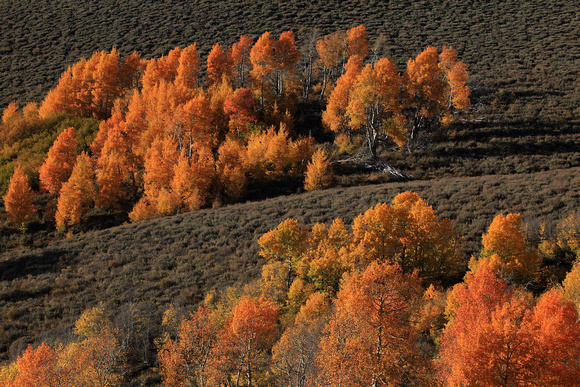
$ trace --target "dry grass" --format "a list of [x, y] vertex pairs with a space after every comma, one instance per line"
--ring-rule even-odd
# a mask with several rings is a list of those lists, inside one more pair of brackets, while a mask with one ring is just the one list
[[229, 206], [86, 233], [53, 242], [42, 248], [7, 252], [0, 257], [0, 314], [4, 316], [0, 332], [0, 350], [4, 357], [17, 352], [25, 342], [61, 334], [66, 327], [70, 327], [81, 311], [102, 301], [113, 307], [133, 302], [162, 312], [170, 303], [190, 307], [199, 302], [207, 291], [256, 278], [263, 260], [258, 254], [257, 238], [286, 218], [292, 217], [307, 225], [340, 217], [348, 224], [359, 214], [379, 202], [389, 202], [398, 193], [409, 190], [414, 191], [431, 203], [440, 215], [452, 219], [459, 233], [464, 236], [464, 257], [479, 250], [481, 235], [497, 213], [520, 212], [528, 222], [536, 219], [559, 220], [577, 208], [580, 203], [580, 167], [565, 170], [541, 172], [532, 174], [504, 175], [392, 183], [312, 192]]

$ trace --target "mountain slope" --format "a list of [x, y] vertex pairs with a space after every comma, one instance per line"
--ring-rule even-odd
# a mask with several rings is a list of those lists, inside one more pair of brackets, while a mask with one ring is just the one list
[[334, 2], [294, 0], [282, 2], [260, 1], [196, 1], [168, 0], [164, 1], [112, 0], [93, 1], [85, 0], [1, 0], [0, 5], [0, 108], [12, 101], [40, 101], [67, 66], [99, 50], [109, 50], [115, 46], [125, 55], [135, 50], [145, 57], [159, 57], [175, 46], [186, 46], [196, 41], [202, 53], [207, 54], [213, 43], [232, 44], [242, 33], [256, 37], [267, 30], [277, 34], [284, 30], [298, 31], [301, 27], [319, 28], [323, 34], [363, 23], [375, 37], [382, 33], [386, 38], [386, 54], [394, 58], [402, 69], [407, 58], [416, 55], [428, 45], [452, 45], [469, 65], [474, 88], [502, 89], [513, 103], [508, 114], [531, 117], [571, 118], [580, 116], [580, 89], [577, 75], [580, 69], [580, 6], [577, 2], [562, 0], [545, 2], [493, 1], [487, 2], [443, 1], [395, 1], [387, 2], [354, 0]]
[[245, 282], [258, 277], [263, 258], [258, 255], [257, 238], [278, 225], [283, 219], [291, 217], [306, 225], [341, 217], [348, 225], [360, 213], [380, 202], [390, 202], [395, 195], [408, 190], [415, 191], [432, 205], [441, 216], [452, 219], [460, 235], [465, 236], [464, 258], [479, 249], [481, 236], [497, 213], [518, 212], [533, 226], [538, 226], [537, 220], [555, 221], [576, 210], [580, 204], [580, 167], [565, 170], [527, 174], [443, 179], [436, 181], [417, 181], [348, 188], [338, 188], [206, 210], [79, 235], [55, 242], [42, 249], [14, 251], [0, 255], [0, 314], [6, 317], [1, 323], [0, 352], [7, 356], [10, 345], [16, 340], [10, 353], [17, 353], [26, 342], [43, 337], [48, 338], [63, 334], [63, 328], [71, 325], [82, 311], [101, 302], [114, 306], [130, 303], [147, 305], [155, 310], [163, 311], [169, 304], [190, 305], [200, 302], [210, 289], [222, 289], [238, 281]]

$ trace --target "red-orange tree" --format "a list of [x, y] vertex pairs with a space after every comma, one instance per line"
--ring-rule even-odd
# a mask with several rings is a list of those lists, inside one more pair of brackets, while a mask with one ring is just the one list
[[218, 329], [218, 325], [207, 309], [201, 307], [179, 324], [178, 335], [176, 341], [169, 339], [159, 353], [160, 368], [164, 386], [178, 387], [195, 386], [202, 387], [207, 385], [207, 365], [212, 355], [212, 350], [216, 344]]
[[269, 299], [264, 297], [256, 298], [243, 296], [233, 309], [231, 316], [226, 323], [218, 338], [215, 356], [211, 366], [213, 370], [213, 379], [209, 382], [213, 385], [223, 384], [236, 386], [245, 385], [252, 386], [258, 375], [265, 370], [267, 362], [267, 354], [271, 349], [275, 339], [276, 331], [276, 322], [278, 318], [278, 307]]
[[411, 323], [411, 306], [421, 293], [417, 275], [404, 275], [399, 266], [387, 263], [379, 264], [373, 261], [361, 275], [354, 275], [342, 285], [335, 302], [335, 311], [326, 328], [326, 336], [320, 341], [320, 351], [317, 358], [317, 364], [321, 371], [319, 378], [319, 385], [349, 386], [376, 386], [409, 385], [424, 382], [427, 361], [421, 357], [417, 347], [417, 333]]
[[72, 126], [62, 132], [57, 138], [49, 150], [48, 155], [39, 171], [41, 188], [42, 188], [55, 195], [58, 195], [63, 184], [69, 179], [76, 161], [75, 147], [77, 146], [78, 142], [76, 138], [77, 132]]
[[446, 385], [453, 386], [475, 385], [498, 386], [514, 386], [543, 385], [560, 386], [575, 385], [580, 374], [580, 366], [577, 360], [580, 353], [580, 324], [577, 311], [572, 303], [564, 301], [559, 290], [549, 291], [542, 296], [533, 308], [528, 307], [532, 297], [520, 291], [516, 292], [502, 279], [497, 277], [489, 260], [484, 259], [474, 272], [468, 273], [464, 283], [457, 285], [452, 291], [447, 312], [451, 320], [441, 337], [441, 379]]
[[229, 82], [231, 81], [233, 69], [233, 66], [231, 58], [231, 53], [224, 52], [220, 44], [214, 44], [207, 58], [206, 84], [209, 88], [214, 84], [222, 81], [223, 76]]
[[251, 90], [247, 88], [242, 88], [234, 91], [233, 95], [229, 98], [225, 100], [224, 107], [224, 111], [229, 117], [229, 127], [231, 132], [236, 134], [239, 136], [248, 134], [248, 124], [256, 122], [257, 118], [255, 112], [255, 102], [252, 96]]
[[35, 194], [30, 187], [28, 178], [24, 173], [21, 167], [16, 167], [10, 180], [7, 192], [3, 199], [6, 210], [10, 218], [14, 223], [23, 224], [33, 218], [33, 214], [36, 212], [36, 208], [33, 203]]
[[36, 348], [29, 346], [17, 360], [16, 365], [17, 371], [17, 375], [12, 385], [14, 387], [41, 387], [68, 386], [70, 382], [70, 370], [59, 363], [58, 353], [45, 343], [43, 343]]

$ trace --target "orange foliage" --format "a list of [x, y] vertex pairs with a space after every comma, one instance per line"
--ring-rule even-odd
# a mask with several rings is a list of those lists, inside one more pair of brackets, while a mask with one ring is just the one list
[[211, 190], [214, 183], [216, 174], [214, 158], [210, 148], [204, 147], [198, 147], [193, 153], [192, 158], [188, 158], [183, 154], [179, 157], [178, 162], [175, 166], [172, 180], [170, 186], [173, 193], [182, 207], [189, 211], [198, 209], [207, 204], [212, 194]]
[[48, 387], [66, 385], [70, 382], [70, 370], [59, 364], [58, 357], [58, 353], [49, 347], [46, 343], [43, 343], [34, 350], [30, 345], [17, 360], [16, 365], [18, 373], [12, 385], [14, 387]]
[[454, 286], [452, 297], [454, 304], [450, 314], [452, 318], [441, 339], [442, 378], [446, 385], [454, 386], [479, 384], [492, 386], [515, 385], [572, 385], [580, 374], [580, 366], [574, 361], [580, 354], [580, 323], [577, 319], [578, 315], [572, 303], [564, 302], [560, 291], [549, 291], [542, 296], [534, 308], [530, 309], [525, 295], [519, 296], [501, 279], [494, 274], [492, 265], [485, 258], [474, 271], [467, 274], [464, 284]]
[[49, 150], [48, 155], [39, 171], [41, 188], [46, 190], [55, 195], [59, 194], [62, 184], [69, 179], [76, 160], [75, 148], [78, 143], [76, 136], [76, 131], [72, 126], [62, 132], [57, 138]]
[[265, 91], [267, 77], [269, 76], [274, 69], [274, 49], [275, 39], [271, 37], [270, 33], [267, 30], [255, 43], [250, 52], [250, 60], [252, 67], [250, 74], [254, 83], [254, 88], [259, 92], [260, 98], [260, 106], [264, 107], [264, 101], [266, 90]]
[[80, 223], [82, 218], [86, 213], [90, 205], [94, 202], [96, 197], [95, 174], [91, 159], [85, 152], [78, 156], [70, 177], [68, 181], [63, 184], [57, 204], [57, 210], [55, 217], [57, 228], [62, 228], [66, 225], [72, 225]]
[[42, 121], [39, 117], [38, 111], [38, 107], [36, 103], [27, 103], [20, 112], [18, 106], [15, 102], [11, 102], [4, 110], [2, 116], [2, 122], [0, 125], [0, 142], [4, 145], [9, 145], [34, 133], [35, 130]]
[[457, 109], [466, 110], [469, 105], [469, 90], [465, 83], [468, 77], [465, 64], [457, 61], [457, 55], [451, 47], [444, 47], [442, 53], [438, 54], [436, 47], [429, 46], [414, 59], [409, 59], [403, 80], [405, 92], [404, 108], [410, 125], [408, 135], [409, 141], [413, 141], [425, 131], [433, 130], [443, 117], [447, 122], [451, 120], [450, 108], [453, 104]]
[[33, 219], [33, 215], [36, 211], [36, 208], [33, 203], [35, 196], [34, 192], [30, 188], [28, 177], [24, 173], [21, 167], [17, 166], [14, 171], [9, 183], [7, 192], [3, 198], [5, 208], [11, 220], [15, 223], [22, 224]]
[[443, 275], [451, 275], [461, 268], [457, 252], [457, 236], [446, 219], [440, 220], [433, 209], [415, 193], [407, 192], [397, 195], [393, 201], [393, 205], [379, 203], [356, 218], [353, 225], [354, 260], [350, 264], [354, 267], [364, 265], [373, 260], [399, 262], [405, 271], [419, 269], [422, 276]]
[[230, 131], [237, 134], [238, 136], [248, 134], [248, 124], [257, 122], [257, 118], [255, 112], [255, 102], [252, 96], [251, 90], [247, 88], [243, 88], [235, 90], [232, 96], [225, 101], [224, 106], [224, 111], [229, 117], [229, 123]]
[[40, 116], [44, 118], [55, 112], [67, 112], [82, 117], [88, 117], [92, 116], [103, 119], [107, 118], [111, 113], [115, 100], [135, 85], [135, 80], [142, 67], [142, 62], [135, 52], [125, 59], [121, 65], [118, 50], [113, 49], [110, 53], [103, 51], [94, 53], [89, 60], [83, 59], [71, 66], [61, 75], [58, 85], [48, 93], [40, 107], [39, 112]]
[[376, 157], [376, 149], [379, 143], [390, 137], [400, 146], [405, 145], [405, 120], [401, 113], [400, 97], [401, 79], [394, 64], [386, 58], [380, 58], [373, 67], [369, 63], [359, 74], [350, 91], [345, 114], [348, 119], [348, 126], [353, 130], [362, 132], [367, 140], [368, 147], [373, 157]]
[[221, 143], [225, 140], [228, 132], [230, 132], [230, 118], [225, 109], [226, 101], [230, 99], [234, 94], [232, 87], [230, 82], [224, 78], [210, 88], [208, 92], [210, 101], [211, 125], [210, 131], [211, 137], [211, 143], [212, 149], [217, 149]]
[[285, 174], [298, 175], [303, 173], [306, 166], [306, 161], [312, 156], [312, 138], [303, 139], [295, 141], [290, 140], [285, 126], [282, 124], [280, 130], [276, 132], [273, 127], [262, 133], [251, 133], [248, 139], [247, 150], [248, 169], [251, 175], [257, 179], [261, 179], [274, 178]]
[[98, 190], [96, 205], [114, 209], [119, 208], [121, 200], [127, 200], [128, 190], [132, 185], [135, 171], [137, 167], [136, 160], [131, 148], [130, 140], [124, 130], [124, 125], [114, 125], [107, 130], [106, 138], [99, 156], [96, 162], [96, 174]]
[[230, 55], [223, 50], [221, 44], [214, 44], [208, 56], [207, 61], [206, 85], [210, 87], [214, 84], [220, 82], [225, 77], [226, 80], [230, 81], [232, 77], [233, 66]]
[[218, 160], [216, 164], [217, 173], [220, 184], [224, 194], [229, 197], [234, 199], [241, 198], [245, 192], [247, 183], [246, 172], [247, 168], [246, 155], [246, 149], [239, 141], [228, 139], [218, 148]]
[[195, 42], [194, 44], [187, 47], [181, 51], [179, 59], [175, 80], [175, 86], [189, 90], [195, 90], [197, 87], [197, 81], [199, 73], [200, 60]]
[[276, 322], [278, 318], [278, 307], [269, 299], [264, 297], [254, 298], [244, 295], [233, 308], [231, 316], [226, 323], [218, 338], [214, 361], [212, 362], [213, 376], [209, 383], [211, 385], [218, 385], [224, 383], [238, 385], [244, 384], [251, 386], [258, 373], [265, 370], [267, 359], [266, 355], [274, 343], [276, 332]]
[[326, 334], [321, 341], [317, 362], [320, 372], [318, 383], [322, 385], [377, 386], [412, 384], [425, 378], [427, 361], [420, 354], [417, 345], [417, 333], [410, 323], [410, 307], [421, 294], [418, 278], [412, 275], [403, 275], [400, 267], [386, 263], [380, 264], [372, 262], [362, 274], [353, 276], [343, 284], [335, 302], [335, 310], [325, 329]]
[[336, 86], [331, 93], [328, 99], [326, 110], [322, 114], [322, 121], [324, 125], [334, 132], [338, 132], [347, 126], [346, 125], [345, 116], [347, 107], [349, 103], [349, 96], [351, 89], [362, 69], [362, 58], [356, 55], [351, 57], [350, 57], [345, 67], [346, 71], [337, 81]]
[[16, 102], [12, 102], [3, 110], [2, 117], [2, 124], [7, 124], [18, 116], [18, 106]]
[[367, 56], [369, 49], [368, 33], [363, 25], [359, 25], [348, 30], [346, 34], [347, 36], [347, 56], [350, 57], [354, 55], [357, 55], [364, 59]]
[[[147, 62], [141, 81], [144, 89], [150, 88], [163, 82], [166, 83], [172, 83], [176, 78], [178, 74], [178, 68], [181, 64], [182, 49], [176, 46], [174, 49], [170, 50], [168, 54], [158, 59], [152, 59]], [[189, 47], [188, 54], [183, 58], [182, 75], [181, 85], [185, 87], [188, 83], [191, 84], [191, 71], [188, 76], [188, 70], [196, 71], [195, 63], [195, 56], [198, 54], [195, 45]], [[193, 59], [193, 62], [188, 60], [186, 59]]]
[[251, 61], [250, 60], [250, 54], [253, 43], [253, 39], [245, 35], [241, 35], [239, 41], [232, 45], [231, 56], [232, 63], [237, 82], [237, 86], [240, 88], [246, 87], [247, 80]]
[[195, 385], [200, 386], [206, 385], [207, 373], [207, 365], [211, 358], [213, 349], [216, 344], [218, 329], [217, 324], [206, 308], [200, 307], [186, 319], [182, 320], [178, 329], [178, 338], [174, 341], [169, 339], [159, 353], [160, 369], [164, 386], [178, 387]]
[[172, 115], [169, 132], [178, 143], [179, 150], [186, 152], [190, 158], [196, 143], [205, 144], [209, 145], [211, 142], [211, 117], [210, 102], [206, 95], [200, 94], [170, 113], [166, 112]]
[[335, 32], [325, 36], [316, 42], [316, 48], [324, 67], [329, 70], [338, 66], [343, 62], [346, 55], [346, 34], [343, 32]]
[[294, 80], [292, 78], [295, 73], [295, 68], [301, 56], [300, 50], [296, 47], [294, 34], [290, 31], [286, 31], [281, 33], [279, 38], [274, 45], [273, 56], [273, 61], [276, 72], [276, 76], [274, 88], [277, 95], [281, 95], [287, 91], [288, 86], [292, 84]]

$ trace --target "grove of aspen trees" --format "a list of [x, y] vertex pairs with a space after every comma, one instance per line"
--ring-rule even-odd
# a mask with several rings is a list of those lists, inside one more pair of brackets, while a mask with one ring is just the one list
[[561, 285], [532, 293], [527, 287], [541, 276], [541, 253], [554, 248], [580, 252], [580, 239], [570, 238], [572, 218], [559, 223], [557, 240], [543, 242], [541, 249], [530, 247], [519, 214], [497, 215], [482, 238], [483, 250], [478, 258], [472, 257], [462, 282], [447, 288], [437, 281], [462, 270], [462, 261], [457, 249], [460, 238], [447, 220], [440, 218], [429, 204], [412, 192], [399, 193], [390, 204], [380, 203], [356, 217], [350, 226], [337, 217], [331, 224], [318, 223], [309, 227], [289, 218], [259, 238], [260, 254], [267, 259], [259, 278], [244, 286], [209, 292], [202, 304], [189, 312], [170, 306], [163, 315], [160, 328], [153, 333], [149, 320], [134, 308], [121, 320], [102, 304], [84, 311], [74, 325], [74, 340], [30, 346], [13, 362], [0, 368], [0, 382], [5, 386], [120, 386], [130, 382], [131, 372], [156, 352], [154, 369], [162, 386], [435, 386], [487, 385], [492, 386], [574, 386], [580, 377], [580, 322], [578, 318], [580, 265], [576, 263]]
[[[305, 106], [323, 103], [322, 122], [328, 134], [334, 134], [337, 149], [352, 149], [357, 143], [376, 159], [378, 146], [410, 149], [428, 134], [451, 122], [456, 114], [469, 108], [466, 67], [451, 47], [428, 47], [414, 59], [409, 59], [405, 72], [400, 72], [388, 58], [374, 55], [366, 29], [363, 25], [321, 37], [313, 31], [305, 47], [296, 47], [294, 33], [286, 31], [277, 38], [266, 32], [255, 41], [244, 35], [229, 48], [215, 43], [206, 60], [204, 83], [200, 73], [201, 60], [194, 44], [182, 49], [177, 47], [161, 58], [144, 61], [136, 52], [122, 59], [116, 50], [100, 52], [71, 66], [38, 107], [31, 102], [20, 111], [15, 103], [9, 105], [2, 114], [3, 142], [15, 141], [34, 129], [35, 123], [62, 113], [101, 120], [97, 132], [83, 137], [81, 145], [77, 128], [71, 127], [60, 132], [43, 161], [20, 166], [27, 175], [38, 176], [40, 191], [50, 193], [49, 205], [42, 211], [45, 219], [52, 217], [60, 230], [82, 222], [89, 214], [126, 212], [132, 222], [245, 199], [248, 188], [278, 184], [285, 179], [306, 179], [304, 190], [326, 188], [333, 183], [328, 149], [301, 131], [297, 118]], [[21, 179], [10, 180], [5, 198], [7, 202], [23, 203], [22, 208], [6, 207], [8, 214], [16, 224], [33, 217], [32, 193]]]
[[[576, 263], [560, 285], [536, 286], [543, 276], [542, 257], [559, 251], [576, 256], [580, 253], [579, 215], [572, 215], [532, 245], [520, 214], [497, 215], [482, 238], [481, 253], [469, 259], [461, 255], [461, 239], [449, 219], [441, 218], [429, 204], [414, 192], [404, 192], [359, 214], [350, 225], [338, 218], [330, 223], [302, 224], [290, 217], [257, 239], [265, 263], [258, 278], [247, 284], [207, 293], [201, 305], [188, 309], [168, 307], [156, 329], [140, 310], [128, 308], [122, 320], [103, 304], [86, 309], [75, 322], [72, 337], [28, 346], [14, 361], [0, 366], [0, 386], [128, 386], [138, 372], [149, 368], [162, 386], [575, 386], [580, 378], [580, 263]], [[363, 25], [320, 37], [314, 30], [299, 47], [291, 30], [274, 37], [267, 31], [256, 40], [244, 35], [229, 48], [216, 43], [205, 60], [205, 73], [195, 45], [174, 49], [161, 58], [144, 60], [136, 52], [122, 59], [117, 51], [100, 52], [69, 67], [41, 104], [9, 105], [2, 114], [1, 141], [8, 145], [28, 136], [44, 123], [62, 116], [99, 120], [97, 131], [72, 126], [60, 130], [44, 158], [15, 167], [3, 200], [8, 218], [24, 232], [31, 221], [54, 222], [58, 231], [72, 230], [95, 214], [125, 214], [132, 223], [246, 200], [252, 189], [299, 180], [303, 190], [325, 189], [333, 185], [333, 159], [357, 149], [374, 161], [383, 147], [410, 152], [470, 108], [467, 69], [452, 47], [427, 47], [401, 70], [379, 53]], [[333, 144], [322, 143], [300, 126], [305, 112], [319, 106], [324, 131], [319, 138], [332, 138]]]

